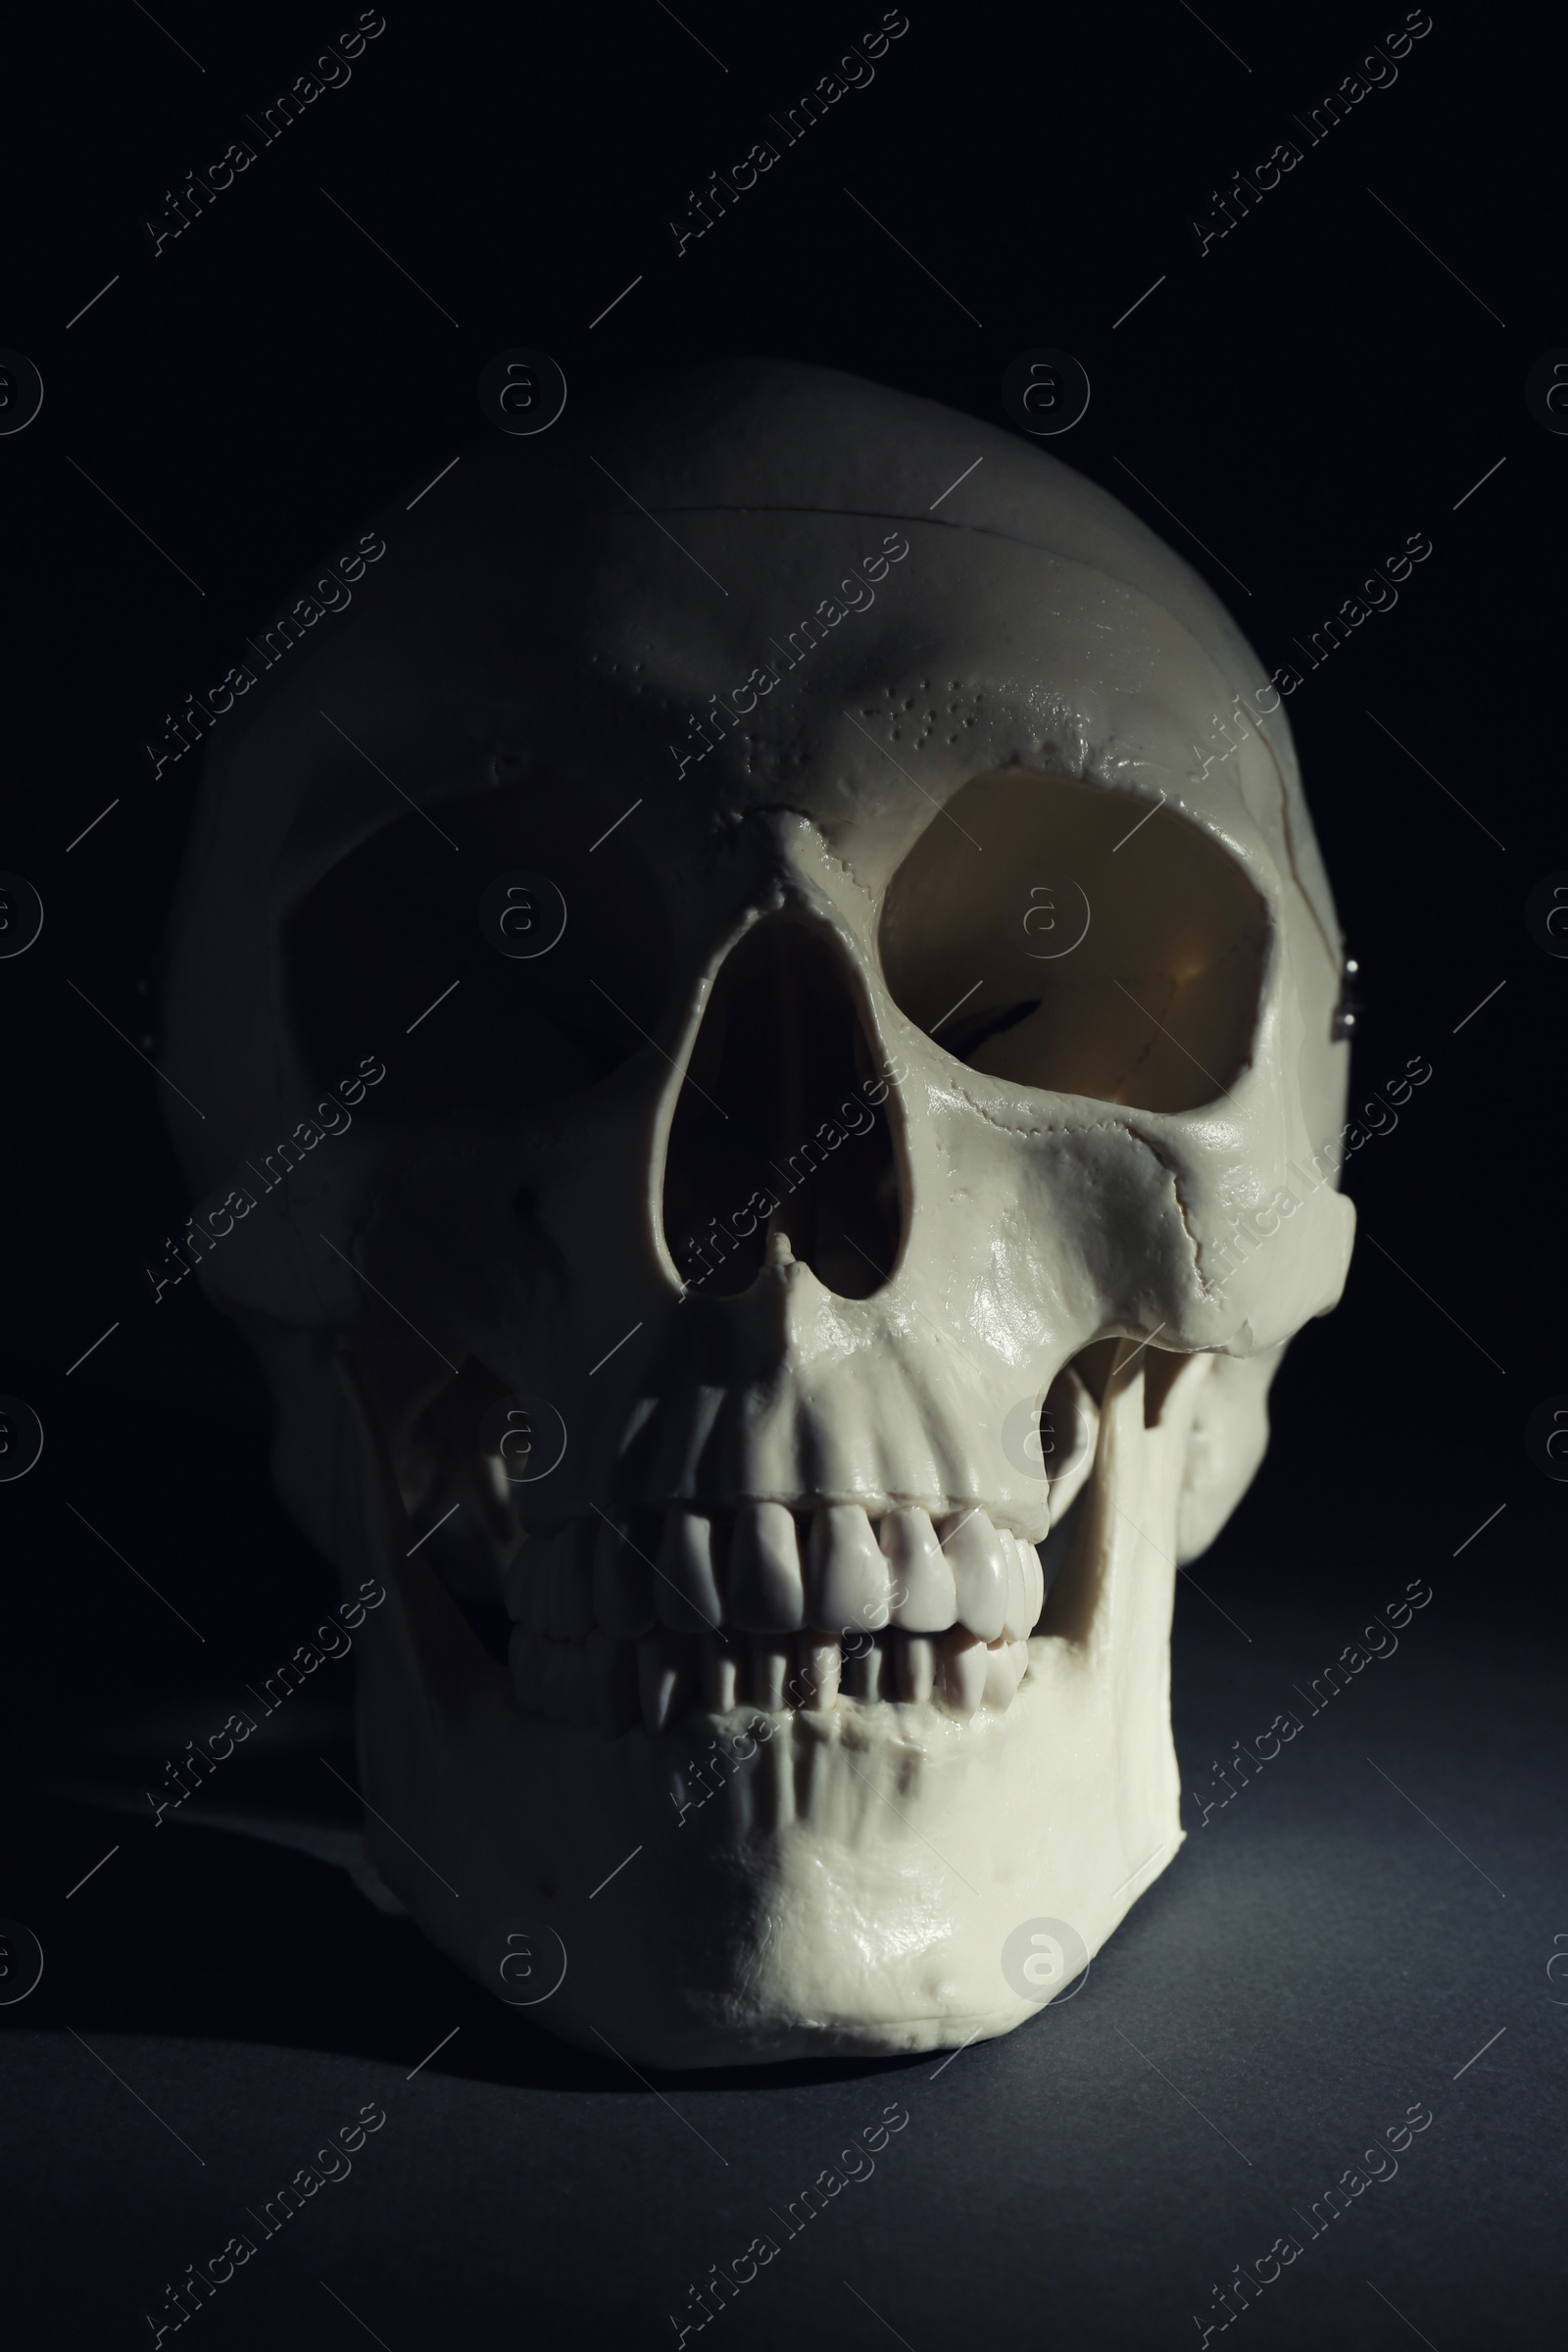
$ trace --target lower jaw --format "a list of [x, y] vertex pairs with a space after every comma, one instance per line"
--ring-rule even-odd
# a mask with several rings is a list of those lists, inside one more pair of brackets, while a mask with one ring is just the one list
[[1005, 1971], [1007, 1939], [1032, 1921], [1065, 1923], [1092, 1956], [1180, 1843], [1167, 1666], [1175, 1514], [1186, 1432], [1180, 1411], [1145, 1431], [1141, 1373], [1108, 1389], [1098, 1462], [1074, 1543], [1009, 1708], [961, 1720], [930, 1705], [843, 1696], [830, 1712], [695, 1707], [655, 1740], [638, 1728], [617, 1739], [517, 1712], [505, 1672], [485, 1655], [444, 1589], [419, 1559], [405, 1560], [383, 1477], [366, 1521], [381, 1530], [371, 1562], [390, 1594], [363, 1650], [358, 1730], [368, 1855], [427, 1935], [467, 1972], [507, 1998], [489, 1964], [498, 1929], [529, 1937], [528, 2019], [584, 2047], [668, 2068], [942, 2048], [1011, 2030], [1064, 1987], [1020, 1991]]

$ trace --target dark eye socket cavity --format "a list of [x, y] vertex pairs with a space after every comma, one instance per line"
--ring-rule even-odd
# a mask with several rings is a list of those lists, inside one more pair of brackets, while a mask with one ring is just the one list
[[966, 1019], [942, 1026], [942, 1041], [948, 1051], [960, 1060], [973, 1064], [976, 1051], [991, 1038], [1002, 1036], [1040, 1009], [1041, 998], [1035, 995], [1001, 1010], [985, 1010]]
[[901, 1008], [957, 1061], [1013, 1084], [1153, 1111], [1192, 1110], [1221, 1098], [1248, 1064], [1258, 1016], [1270, 929], [1266, 903], [1238, 861], [1213, 837], [1166, 807], [1139, 821], [1140, 804], [1124, 793], [1019, 769], [972, 778], [928, 826], [894, 876], [883, 908], [878, 941], [888, 988]]
[[[289, 1016], [312, 1074], [324, 1085], [369, 1051], [381, 1056], [388, 1073], [366, 1114], [382, 1118], [431, 1120], [453, 1115], [502, 1119], [589, 1090], [622, 1065], [662, 1023], [670, 961], [666, 915], [631, 847], [612, 839], [588, 859], [595, 829], [581, 797], [558, 787], [510, 787], [457, 798], [438, 807], [446, 847], [418, 813], [395, 820], [351, 852], [315, 886], [283, 927], [284, 980]], [[567, 918], [555, 945], [531, 959], [503, 953], [495, 938], [523, 941], [527, 924], [480, 926], [480, 904], [491, 885], [518, 871], [540, 877], [558, 891]]]

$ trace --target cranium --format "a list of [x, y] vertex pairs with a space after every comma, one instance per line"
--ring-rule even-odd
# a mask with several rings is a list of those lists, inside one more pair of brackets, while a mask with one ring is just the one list
[[[1321, 1155], [1344, 1111], [1339, 938], [1284, 719], [1239, 631], [1198, 576], [1111, 498], [1034, 447], [928, 403], [807, 367], [712, 368], [574, 436], [494, 441], [385, 530], [389, 555], [359, 606], [287, 653], [216, 738], [174, 921], [165, 1054], [208, 1119], [179, 1138], [211, 1246], [202, 1278], [255, 1345], [276, 1395], [280, 1491], [353, 1592], [373, 1576], [388, 1594], [362, 1634], [357, 1731], [370, 1858], [437, 1944], [564, 2036], [663, 2066], [938, 2047], [1013, 2028], [1097, 1949], [1181, 1843], [1167, 1669], [1174, 1576], [1221, 1528], [1262, 1456], [1267, 1388], [1288, 1339], [1343, 1290], [1353, 1219]], [[1048, 1956], [1020, 1980], [1008, 1937]]]

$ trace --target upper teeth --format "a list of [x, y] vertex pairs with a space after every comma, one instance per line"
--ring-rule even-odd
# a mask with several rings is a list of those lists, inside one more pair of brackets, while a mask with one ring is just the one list
[[751, 1501], [721, 1519], [678, 1505], [667, 1509], [662, 1530], [598, 1518], [524, 1544], [505, 1572], [503, 1596], [517, 1627], [511, 1649], [514, 1686], [523, 1706], [563, 1720], [594, 1721], [612, 1733], [642, 1714], [649, 1731], [662, 1730], [700, 1687], [705, 1703], [719, 1711], [742, 1700], [768, 1707], [832, 1708], [839, 1695], [939, 1702], [966, 1718], [982, 1703], [1005, 1709], [1027, 1668], [1026, 1641], [1044, 1605], [1044, 1580], [1036, 1548], [974, 1508], [933, 1520], [919, 1507], [887, 1508], [876, 1527], [858, 1503], [816, 1507], [804, 1544], [795, 1514], [781, 1501]]

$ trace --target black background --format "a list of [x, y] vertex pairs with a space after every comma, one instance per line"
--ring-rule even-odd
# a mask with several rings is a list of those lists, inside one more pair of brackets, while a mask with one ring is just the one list
[[[1219, 1969], [1247, 2054], [1166, 2067], [1211, 2114], [1231, 2064], [1271, 2112], [1305, 2199], [1410, 2099], [1448, 2097], [1445, 2185], [1380, 2227], [1407, 2272], [1390, 2317], [1336, 2252], [1243, 2322], [1260, 2342], [1383, 2341], [1534, 2342], [1561, 2175], [1544, 2086], [1562, 2078], [1545, 1963], [1567, 1919], [1548, 1732], [1565, 1496], [1526, 1455], [1527, 1418], [1560, 1389], [1562, 999], [1568, 972], [1526, 933], [1531, 887], [1567, 863], [1557, 727], [1566, 439], [1543, 430], [1522, 395], [1531, 363], [1567, 340], [1561, 209], [1551, 186], [1563, 55], [1550, 20], [1452, 9], [1320, 146], [1294, 124], [1404, 12], [915, 9], [875, 72], [680, 259], [666, 225], [881, 14], [391, 9], [345, 88], [324, 95], [157, 259], [142, 222], [231, 141], [357, 13], [179, 11], [32, 14], [8, 35], [1, 338], [43, 371], [42, 414], [0, 447], [8, 679], [0, 863], [41, 892], [44, 933], [0, 974], [7, 1075], [5, 1389], [43, 1418], [43, 1460], [1, 1495], [14, 1853], [0, 1908], [44, 1938], [45, 1985], [5, 2016], [40, 2147], [33, 2284], [62, 2343], [131, 2340], [163, 2278], [215, 2248], [270, 2171], [268, 2103], [299, 2098], [307, 2137], [402, 2074], [461, 2012], [466, 2033], [426, 2077], [423, 2159], [379, 2209], [373, 2184], [321, 2264], [389, 2344], [661, 2335], [686, 2282], [760, 2227], [695, 2178], [678, 2257], [622, 2218], [684, 2138], [646, 2093], [519, 2032], [320, 1866], [244, 1842], [125, 1826], [122, 1852], [65, 1905], [111, 1832], [40, 1786], [89, 1778], [107, 1724], [222, 1692], [292, 1641], [325, 1575], [270, 1492], [264, 1394], [238, 1342], [189, 1284], [155, 1309], [146, 1273], [187, 1210], [151, 1073], [160, 943], [196, 780], [196, 757], [151, 774], [164, 714], [221, 675], [295, 579], [482, 437], [477, 373], [505, 346], [547, 349], [586, 399], [709, 356], [757, 352], [845, 368], [999, 422], [1005, 365], [1036, 344], [1076, 353], [1094, 384], [1089, 414], [1054, 450], [1138, 511], [1212, 582], [1271, 668], [1415, 531], [1434, 554], [1288, 704], [1318, 833], [1364, 986], [1354, 1101], [1423, 1054], [1434, 1076], [1347, 1173], [1362, 1231], [1343, 1306], [1299, 1336], [1276, 1388], [1273, 1449], [1198, 1580], [1180, 1598], [1176, 1686], [1184, 1779], [1207, 1778], [1192, 1740], [1230, 1744], [1415, 1575], [1436, 1596], [1379, 1687], [1469, 1831], [1422, 1798], [1469, 1856], [1489, 1830], [1525, 1840], [1536, 1907], [1500, 1898], [1376, 1788], [1349, 1738], [1343, 1792], [1319, 1756], [1272, 1823], [1259, 1788], [1217, 1892], [1193, 1847], [1133, 1917], [1094, 1983], [1159, 1984], [1168, 2047], [1198, 2045]], [[1161, 2108], [1114, 2114], [1086, 1997], [942, 2076], [919, 2071], [931, 2220], [910, 2186], [862, 2189], [862, 2290], [922, 2352], [962, 2324], [1062, 2328], [1066, 2341], [1175, 2341], [1215, 2278], [1268, 2241]], [[694, 2090], [742, 2103], [746, 2145], [800, 2129], [802, 2180], [906, 2080], [830, 2070], [823, 2082]], [[358, 2338], [281, 2248], [272, 2282], [195, 2322], [214, 2343]], [[233, 2198], [199, 2218], [154, 2126], [60, 2030], [69, 2022], [166, 2114], [154, 2078], [233, 2169]], [[796, 2281], [729, 2329], [882, 2332], [803, 2249]], [[1497, 1984], [1514, 1986], [1511, 2085], [1472, 2149], [1449, 2067], [1486, 2039]], [[1189, 221], [1286, 136], [1304, 160], [1203, 257]], [[1422, 2061], [1335, 2107], [1329, 2041], [1349, 2084], [1384, 2064], [1395, 2020]], [[1258, 1975], [1256, 1909], [1294, 1869], [1294, 1929]], [[91, 2242], [104, 2254], [99, 2317], [47, 2262]], [[1006, 2116], [1048, 2085], [1061, 2112], [1024, 2161]], [[1279, 2001], [1328, 1969], [1334, 1996], [1281, 2028]], [[986, 2235], [1025, 2178], [1036, 2229]]]

